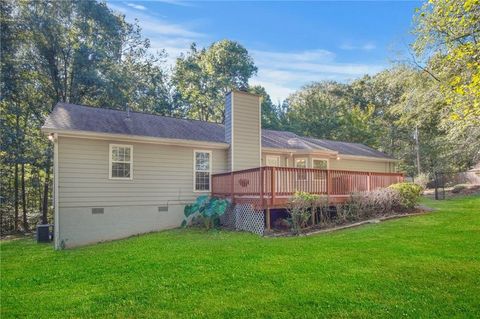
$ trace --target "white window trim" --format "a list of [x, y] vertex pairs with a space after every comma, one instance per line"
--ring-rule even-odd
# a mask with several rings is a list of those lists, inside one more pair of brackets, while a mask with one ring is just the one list
[[[301, 161], [305, 161], [305, 168], [308, 168], [308, 158], [304, 157], [302, 158], [295, 158], [294, 161], [294, 168], [298, 168], [297, 166], [297, 162]], [[299, 173], [301, 172], [296, 172], [296, 178], [297, 182], [303, 182], [307, 180], [307, 175], [305, 172], [305, 178], [302, 178], [300, 177], [304, 175]]]
[[326, 158], [312, 158], [311, 161], [311, 167], [314, 168], [314, 165], [313, 164], [315, 160], [317, 160], [326, 161], [327, 163], [327, 168], [326, 168], [328, 171], [329, 167], [329, 160]]
[[[212, 174], [212, 151], [208, 150], [194, 150], [193, 153], [193, 192], [196, 193], [202, 193], [211, 192]], [[209, 189], [207, 190], [196, 190], [196, 171], [197, 173], [196, 166], [196, 153], [208, 153], [209, 155]]]
[[304, 168], [308, 168], [308, 158], [304, 157], [305, 158], [295, 158], [294, 163], [294, 167], [297, 168], [298, 168], [297, 166], [297, 162], [305, 160], [303, 161], [305, 161], [305, 165], [306, 167]]
[[276, 167], [280, 167], [281, 165], [281, 163], [280, 156], [272, 155], [266, 155], [266, 166], [268, 166], [268, 162], [269, 158], [272, 159], [270, 158], [275, 158], [277, 160], [277, 164]]
[[[326, 168], [328, 171], [329, 167], [329, 160], [325, 158], [321, 158], [315, 157], [317, 158], [312, 158], [311, 161], [311, 167], [314, 168], [314, 164], [313, 164], [315, 160], [319, 160], [328, 162], [327, 163], [327, 167]], [[325, 180], [325, 178], [316, 178], [315, 172], [313, 175], [313, 179], [317, 181], [320, 180]]]
[[[133, 180], [133, 145], [123, 144], [109, 144], [109, 179], [112, 180]], [[126, 147], [130, 148], [130, 162], [129, 160], [130, 166], [130, 177], [112, 177], [112, 148], [115, 147]]]

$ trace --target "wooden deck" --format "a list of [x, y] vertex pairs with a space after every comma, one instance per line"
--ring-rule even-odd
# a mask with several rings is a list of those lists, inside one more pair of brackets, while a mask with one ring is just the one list
[[402, 173], [383, 173], [336, 170], [326, 170], [303, 168], [277, 167], [260, 167], [256, 168], [212, 175], [212, 196], [230, 198], [233, 203], [249, 203], [260, 209], [285, 208], [289, 198], [297, 191], [302, 191], [310, 193], [328, 196], [329, 203], [333, 204], [345, 202], [353, 192], [368, 191], [383, 188], [395, 183], [401, 182], [404, 178]]

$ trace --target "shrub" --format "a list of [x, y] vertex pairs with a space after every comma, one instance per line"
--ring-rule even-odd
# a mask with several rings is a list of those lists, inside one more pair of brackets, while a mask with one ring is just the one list
[[463, 184], [458, 184], [456, 185], [455, 185], [451, 191], [451, 192], [457, 194], [455, 193], [460, 193], [460, 192], [468, 187], [467, 185]]
[[195, 218], [198, 217], [202, 219], [206, 228], [209, 229], [214, 227], [216, 221], [219, 217], [225, 213], [228, 206], [228, 201], [224, 199], [214, 198], [216, 197], [210, 197], [207, 195], [204, 195], [197, 197], [195, 203], [191, 204], [185, 206], [184, 211], [184, 219], [182, 222], [182, 227], [186, 227], [189, 217]]
[[391, 189], [398, 191], [400, 195], [400, 204], [403, 209], [412, 209], [418, 204], [423, 188], [417, 184], [405, 182], [394, 184], [388, 187]]
[[426, 173], [421, 173], [414, 177], [414, 183], [422, 187], [422, 189], [426, 189], [427, 188], [427, 184], [429, 184], [430, 178], [428, 174]]
[[300, 233], [301, 229], [306, 227], [308, 223], [312, 216], [312, 213], [315, 213], [320, 206], [324, 199], [318, 195], [308, 193], [304, 192], [296, 192], [292, 198], [289, 201], [287, 205], [287, 209], [290, 215], [290, 221], [292, 232], [296, 234]]
[[290, 221], [284, 218], [278, 218], [274, 223], [274, 227], [277, 229], [283, 230], [287, 230], [291, 228], [291, 224]]
[[345, 220], [356, 220], [367, 219], [372, 217], [388, 215], [398, 211], [401, 206], [401, 198], [400, 194], [397, 190], [387, 188], [366, 192], [354, 193], [346, 204], [346, 208], [342, 208], [339, 218]]

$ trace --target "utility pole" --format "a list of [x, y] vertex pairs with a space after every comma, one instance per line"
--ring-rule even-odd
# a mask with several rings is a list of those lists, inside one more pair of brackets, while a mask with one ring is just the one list
[[418, 125], [416, 125], [415, 128], [414, 136], [415, 142], [416, 160], [417, 172], [417, 174], [420, 174], [421, 172], [420, 159], [419, 142], [419, 138]]

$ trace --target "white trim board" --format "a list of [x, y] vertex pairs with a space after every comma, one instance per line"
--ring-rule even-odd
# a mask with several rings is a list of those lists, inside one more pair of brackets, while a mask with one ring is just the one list
[[[210, 150], [206, 150], [194, 149], [193, 152], [193, 192], [196, 193], [206, 193], [211, 192], [212, 186], [212, 166], [213, 162], [212, 155], [212, 151]], [[196, 153], [208, 153], [209, 155], [209, 189], [207, 190], [196, 190]]]
[[59, 154], [58, 156], [59, 149], [58, 142], [59, 144], [57, 132], [53, 134], [54, 147], [54, 161], [53, 165], [54, 181], [53, 197], [54, 203], [54, 248], [57, 250], [61, 249], [59, 234], [60, 234], [59, 208], [59, 169], [58, 165], [59, 161]]
[[[133, 180], [133, 154], [134, 150], [133, 149], [133, 145], [124, 144], [120, 144], [110, 143], [109, 146], [109, 153], [108, 151], [109, 159], [109, 179], [112, 180]], [[128, 162], [130, 164], [130, 177], [113, 177], [112, 174], [112, 149], [113, 147], [117, 147], [130, 148], [130, 161]], [[127, 162], [123, 162], [126, 163], [127, 163]]]
[[106, 133], [85, 131], [67, 130], [46, 129], [42, 129], [42, 132], [47, 133], [54, 133], [60, 136], [76, 138], [98, 139], [103, 140], [113, 140], [123, 142], [130, 142], [158, 144], [191, 147], [202, 147], [214, 149], [228, 149], [230, 145], [227, 143], [219, 143], [215, 142], [201, 141], [178, 139], [165, 138], [119, 134]]

